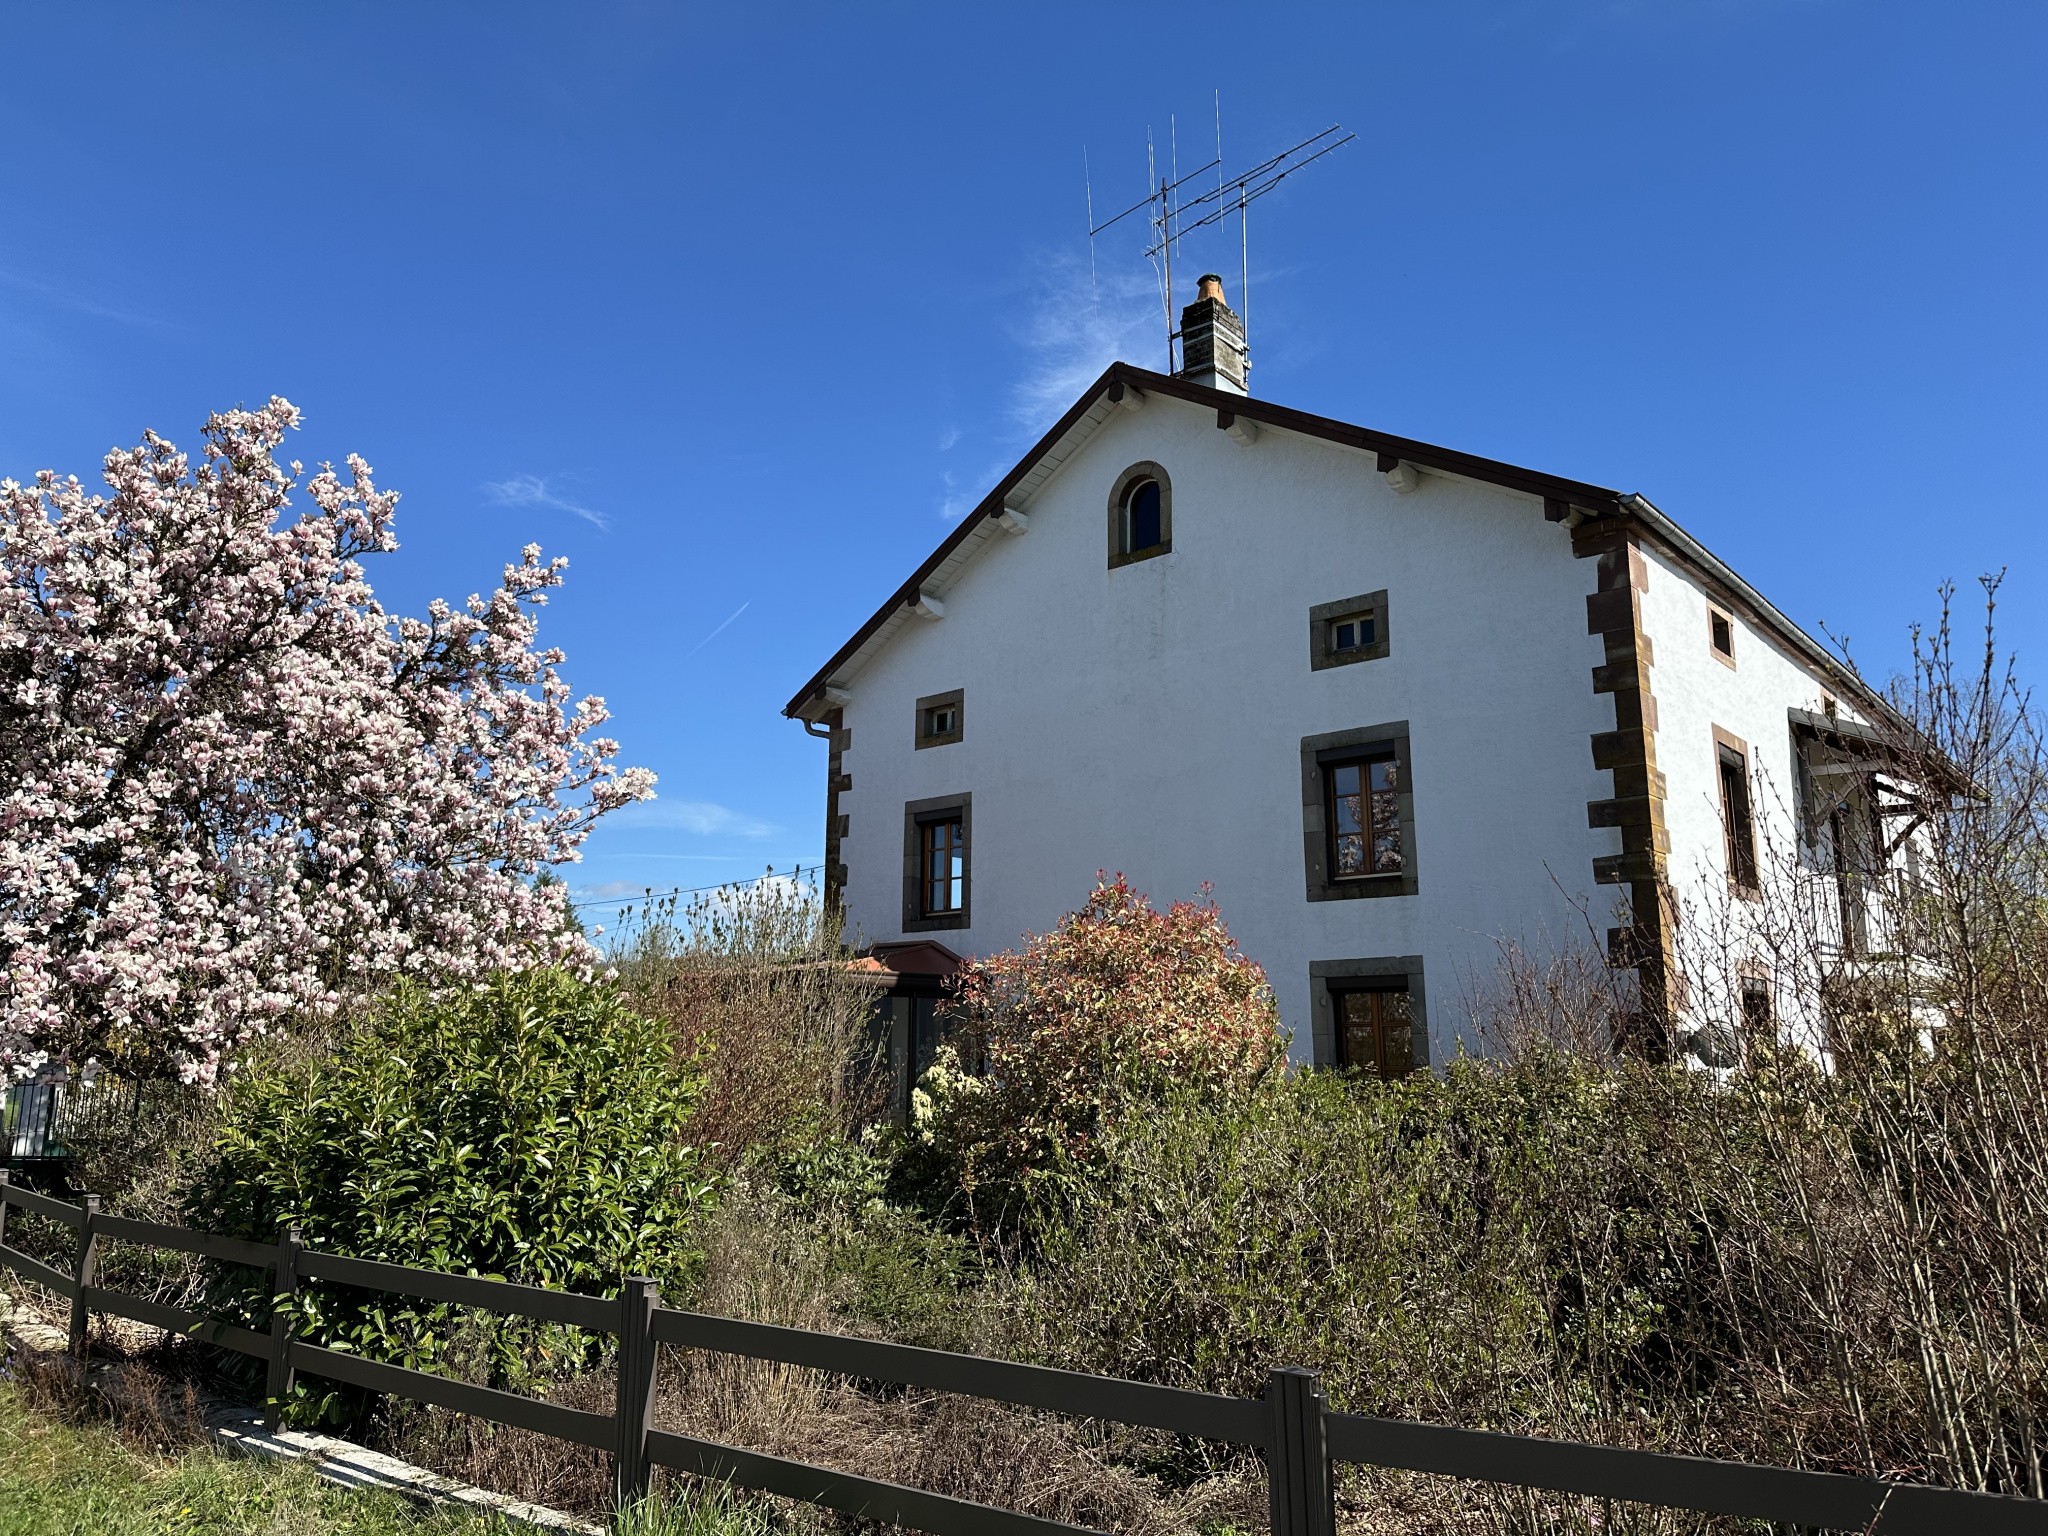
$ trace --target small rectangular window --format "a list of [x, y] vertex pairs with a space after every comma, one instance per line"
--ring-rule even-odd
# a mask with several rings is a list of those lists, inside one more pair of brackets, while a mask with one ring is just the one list
[[1382, 590], [1311, 606], [1309, 613], [1309, 653], [1312, 672], [1389, 656], [1388, 593]]
[[922, 824], [923, 915], [927, 917], [951, 916], [963, 911], [965, 899], [965, 862], [966, 850], [963, 820], [953, 818]]
[[1732, 666], [1734, 662], [1734, 629], [1731, 615], [1710, 605], [1709, 610], [1709, 636], [1711, 649], [1717, 658]]
[[1746, 754], [1740, 747], [1724, 740], [1717, 743], [1717, 757], [1726, 849], [1727, 873], [1731, 884], [1743, 892], [1754, 892], [1758, 885], [1757, 857]]
[[1415, 1065], [1410, 995], [1405, 981], [1390, 981], [1369, 986], [1332, 989], [1331, 998], [1335, 1014], [1336, 1060], [1340, 1067], [1393, 1080], [1414, 1070]]
[[1331, 834], [1330, 871], [1335, 880], [1400, 874], [1403, 867], [1402, 837], [1398, 809], [1398, 763], [1392, 755], [1329, 764], [1326, 768], [1328, 822]]
[[1370, 612], [1331, 622], [1329, 629], [1329, 648], [1334, 654], [1358, 651], [1373, 644], [1375, 628], [1373, 616]]
[[964, 713], [964, 692], [957, 689], [945, 693], [922, 697], [917, 700], [915, 747], [921, 749], [951, 744], [963, 739]]

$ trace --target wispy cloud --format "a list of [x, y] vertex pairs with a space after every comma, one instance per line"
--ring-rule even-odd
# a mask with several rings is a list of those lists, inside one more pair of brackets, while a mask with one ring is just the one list
[[104, 304], [88, 295], [70, 288], [34, 279], [0, 268], [0, 282], [22, 291], [34, 294], [61, 308], [127, 325], [166, 331], [181, 331], [184, 327], [164, 317], [137, 313]]
[[738, 609], [688, 651], [682, 659], [687, 660], [701, 650], [740, 617], [750, 605], [750, 602], [743, 602]]
[[1019, 339], [1029, 360], [1013, 392], [1012, 416], [1019, 428], [1038, 433], [1115, 360], [1142, 361], [1144, 344], [1163, 335], [1159, 295], [1151, 276], [1141, 270], [1109, 269], [1105, 262], [1092, 281], [1086, 264], [1077, 258], [1061, 256], [1038, 265], [1038, 290], [1032, 297]]
[[730, 836], [760, 838], [777, 834], [780, 829], [775, 825], [714, 802], [662, 799], [623, 807], [605, 819], [608, 825], [618, 828], [672, 829], [703, 836]]
[[[937, 514], [952, 523], [976, 507], [1024, 449], [1114, 360], [1143, 361], [1145, 346], [1161, 334], [1159, 295], [1144, 269], [1110, 271], [1105, 262], [1093, 280], [1086, 260], [1055, 253], [1034, 264], [1034, 287], [1020, 307], [1025, 315], [1014, 335], [1026, 358], [1012, 393], [1006, 423], [995, 432], [997, 456], [976, 471], [941, 470]], [[948, 452], [963, 439], [958, 428], [949, 428], [940, 436], [939, 451]]]
[[521, 473], [502, 481], [487, 482], [481, 487], [490, 505], [546, 508], [570, 513], [587, 521], [601, 530], [609, 528], [607, 517], [599, 511], [569, 499], [550, 487], [548, 480], [539, 476]]
[[977, 473], [955, 475], [952, 471], [942, 471], [939, 516], [947, 522], [956, 521], [979, 504], [1000, 477], [1013, 467], [1014, 460], [1008, 456], [993, 462]]

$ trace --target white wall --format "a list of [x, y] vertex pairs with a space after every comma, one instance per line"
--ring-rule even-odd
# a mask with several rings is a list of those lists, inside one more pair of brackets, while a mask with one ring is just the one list
[[[1670, 879], [1681, 911], [1681, 951], [1693, 974], [1691, 1009], [1699, 1021], [1728, 1013], [1725, 982], [1745, 966], [1772, 973], [1779, 983], [1779, 1009], [1789, 1024], [1811, 1021], [1813, 976], [1789, 974], [1794, 962], [1809, 968], [1819, 961], [1809, 936], [1831, 945], [1835, 920], [1832, 875], [1804, 864], [1799, 825], [1799, 771], [1788, 710], [1821, 712], [1824, 685], [1811, 666], [1733, 613], [1735, 667], [1718, 660], [1710, 647], [1708, 595], [1682, 567], [1646, 548], [1649, 583], [1642, 600], [1643, 626], [1654, 648], [1651, 686], [1660, 711], [1656, 747], [1667, 790], [1666, 821], [1671, 843]], [[1749, 748], [1754, 818], [1766, 897], [1758, 903], [1733, 895], [1729, 883], [1714, 727], [1738, 737]], [[1844, 720], [1864, 721], [1846, 698], [1837, 707]]]
[[[1589, 734], [1614, 727], [1612, 702], [1590, 688], [1602, 643], [1586, 633], [1585, 599], [1597, 577], [1534, 498], [1426, 474], [1416, 492], [1396, 495], [1367, 455], [1265, 427], [1251, 447], [1236, 446], [1207, 409], [1154, 396], [1136, 413], [1118, 413], [1033, 496], [1028, 533], [999, 540], [944, 592], [945, 618], [909, 625], [849, 680], [845, 861], [850, 935], [869, 942], [900, 937], [904, 802], [972, 792], [972, 929], [931, 935], [966, 954], [1009, 947], [1079, 904], [1098, 870], [1122, 871], [1162, 905], [1209, 881], [1233, 934], [1267, 970], [1300, 1057], [1308, 1053], [1311, 961], [1422, 954], [1435, 1063], [1454, 1054], [1464, 988], [1494, 973], [1499, 935], [1543, 947], [1586, 942], [1615, 922], [1616, 889], [1592, 884], [1591, 860], [1620, 850], [1618, 832], [1587, 828], [1585, 802], [1611, 794], [1608, 775], [1592, 768]], [[1418, 895], [1315, 903], [1305, 899], [1299, 753], [1302, 736], [1403, 719], [1411, 723]], [[1124, 467], [1149, 458], [1172, 476], [1173, 552], [1113, 571], [1105, 568], [1107, 495]], [[1307, 609], [1384, 587], [1390, 592], [1390, 657], [1311, 672]], [[965, 740], [913, 751], [915, 698], [957, 687], [965, 690]]]

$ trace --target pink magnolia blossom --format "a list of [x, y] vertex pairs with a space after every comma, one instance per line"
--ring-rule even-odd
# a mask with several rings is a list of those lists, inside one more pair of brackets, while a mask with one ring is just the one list
[[91, 1059], [210, 1083], [225, 1051], [293, 1010], [323, 1010], [400, 974], [469, 978], [501, 966], [539, 961], [587, 967], [595, 954], [568, 921], [565, 886], [531, 878], [545, 867], [572, 860], [599, 815], [652, 794], [652, 774], [616, 766], [602, 699], [571, 701], [558, 650], [534, 648], [538, 612], [567, 565], [528, 545], [490, 596], [431, 605], [424, 620], [387, 615], [364, 576], [363, 557], [393, 551], [395, 493], [378, 490], [360, 457], [312, 475], [273, 456], [301, 413], [276, 397], [266, 407], [212, 416], [199, 465], [155, 434], [105, 459], [106, 497], [44, 471], [29, 485], [0, 480], [0, 988], [0, 1069]]

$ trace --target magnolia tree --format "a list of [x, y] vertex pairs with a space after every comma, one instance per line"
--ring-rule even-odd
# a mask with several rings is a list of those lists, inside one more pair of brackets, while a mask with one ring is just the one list
[[387, 615], [364, 576], [363, 557], [392, 551], [395, 493], [379, 490], [360, 457], [311, 475], [273, 457], [300, 412], [276, 397], [265, 408], [214, 415], [199, 464], [156, 435], [105, 459], [106, 496], [45, 471], [30, 485], [0, 480], [0, 1015], [0, 1065], [19, 1073], [56, 1059], [212, 1082], [224, 1052], [292, 1010], [331, 1010], [345, 995], [402, 974], [461, 978], [528, 960], [586, 966], [594, 957], [566, 911], [566, 887], [534, 875], [574, 857], [597, 816], [653, 792], [649, 772], [616, 767], [600, 698], [572, 703], [557, 650], [534, 647], [537, 613], [567, 564], [528, 545], [491, 596], [431, 605], [424, 620]]

